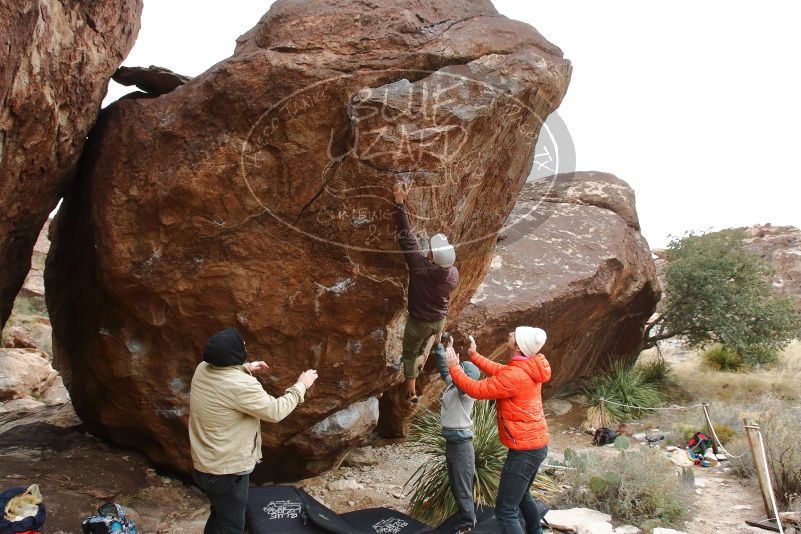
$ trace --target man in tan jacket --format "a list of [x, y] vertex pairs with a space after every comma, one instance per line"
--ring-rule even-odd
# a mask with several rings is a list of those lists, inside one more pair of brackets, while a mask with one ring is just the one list
[[280, 398], [270, 396], [251, 373], [268, 367], [263, 361], [245, 363], [246, 352], [245, 343], [236, 329], [228, 329], [211, 336], [204, 349], [203, 360], [198, 366], [191, 382], [190, 401], [189, 434], [194, 468], [193, 479], [211, 501], [211, 512], [203, 534], [243, 534], [245, 526], [245, 509], [247, 501], [250, 474], [261, 459], [261, 420], [276, 423], [288, 416], [303, 400], [306, 391], [317, 378], [316, 370], [308, 370], [301, 374], [296, 383]]

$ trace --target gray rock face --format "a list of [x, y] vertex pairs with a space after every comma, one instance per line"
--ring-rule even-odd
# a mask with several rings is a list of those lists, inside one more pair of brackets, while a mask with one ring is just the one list
[[141, 0], [42, 0], [32, 1], [11, 0], [0, 3], [0, 35], [3, 39], [0, 48], [0, 331], [10, 315], [14, 300], [30, 268], [32, 251], [42, 227], [70, 182], [87, 135], [97, 116], [109, 79], [133, 45], [138, 30], [142, 4]]
[[549, 336], [543, 351], [553, 367], [553, 379], [544, 390], [548, 394], [558, 390], [573, 390], [578, 380], [592, 376], [616, 359], [630, 359], [636, 356], [644, 323], [650, 317], [661, 294], [649, 248], [639, 231], [633, 192], [626, 183], [609, 174], [594, 172], [578, 172], [526, 185], [510, 217], [507, 230], [501, 234], [486, 278], [452, 328], [458, 339], [465, 340], [468, 333], [475, 334], [480, 352], [496, 359], [505, 359], [505, 341], [516, 326], [529, 325], [544, 328]]

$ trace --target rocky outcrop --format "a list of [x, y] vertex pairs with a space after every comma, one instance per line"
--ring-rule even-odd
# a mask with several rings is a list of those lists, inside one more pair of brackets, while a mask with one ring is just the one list
[[[122, 100], [104, 112], [87, 145], [79, 178], [60, 210], [46, 272], [47, 298], [54, 329], [55, 362], [70, 387], [77, 412], [93, 432], [144, 449], [155, 462], [184, 470], [190, 469], [186, 428], [189, 383], [207, 337], [226, 326], [239, 327], [253, 357], [268, 360], [272, 373], [263, 380], [266, 391], [279, 395], [305, 368], [317, 367], [320, 377], [303, 406], [280, 424], [264, 426], [265, 457], [256, 478], [275, 480], [307, 476], [336, 462], [342, 446], [354, 444], [316, 426], [333, 414], [376, 397], [401, 379], [393, 364], [399, 360], [407, 273], [395, 239], [391, 190], [397, 180], [415, 181], [409, 202], [413, 225], [422, 238], [444, 230], [458, 246], [461, 284], [451, 303], [454, 315], [467, 303], [487, 268], [496, 237], [532, 167], [534, 146], [542, 121], [562, 100], [570, 75], [570, 63], [532, 27], [500, 16], [488, 0], [377, 1], [276, 1], [257, 26], [239, 39], [234, 56], [165, 95]], [[306, 464], [284, 461], [300, 451], [326, 449], [326, 458]], [[400, 410], [391, 402], [380, 410]]]
[[34, 245], [31, 261], [30, 269], [18, 294], [20, 297], [29, 298], [35, 297], [44, 298], [44, 270], [46, 257], [50, 246], [49, 235], [48, 237], [50, 220], [48, 220], [40, 232], [38, 237]]
[[801, 309], [801, 230], [791, 226], [775, 226], [768, 225], [757, 225], [743, 229], [748, 236], [744, 243], [746, 249], [766, 261], [773, 269], [772, 284], [781, 294], [794, 297], [798, 302]]
[[10, 348], [37, 348], [36, 341], [31, 333], [25, 328], [21, 326], [12, 326], [7, 328], [4, 333], [2, 346]]
[[639, 231], [633, 192], [626, 183], [609, 174], [594, 172], [578, 172], [526, 185], [498, 242], [488, 274], [452, 329], [459, 339], [465, 339], [468, 333], [476, 335], [479, 351], [496, 359], [504, 359], [507, 334], [519, 325], [540, 326], [548, 332], [549, 338], [543, 350], [552, 365], [553, 379], [544, 391], [548, 394], [574, 388], [581, 379], [592, 376], [616, 359], [634, 359], [639, 346], [643, 325], [652, 313], [661, 295], [649, 247]]
[[120, 67], [113, 75], [113, 80], [122, 85], [127, 86], [135, 86], [146, 93], [157, 96], [168, 93], [179, 87], [189, 81], [191, 77], [182, 75], [165, 68], [151, 65], [150, 67]]
[[58, 376], [43, 353], [33, 350], [14, 348], [2, 348], [0, 352], [0, 402], [27, 397], [40, 396], [57, 383]]
[[28, 273], [32, 251], [40, 230], [70, 181], [89, 130], [95, 120], [110, 77], [131, 48], [138, 31], [142, 0], [99, 0], [91, 2], [76, 0], [43, 0], [29, 1], [11, 0], [0, 3], [0, 148], [0, 331], [10, 315], [14, 299]]

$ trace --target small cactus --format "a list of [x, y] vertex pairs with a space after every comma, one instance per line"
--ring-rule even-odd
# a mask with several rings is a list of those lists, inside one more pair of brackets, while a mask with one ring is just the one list
[[605, 493], [609, 489], [610, 485], [608, 481], [603, 478], [599, 477], [592, 477], [589, 485], [591, 490], [595, 496], [599, 496]]
[[618, 436], [614, 442], [614, 447], [618, 450], [623, 451], [629, 449], [630, 445], [630, 441], [627, 437], [623, 436]]

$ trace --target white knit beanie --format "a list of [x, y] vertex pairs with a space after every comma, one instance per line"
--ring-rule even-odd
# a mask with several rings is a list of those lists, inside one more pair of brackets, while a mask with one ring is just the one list
[[434, 263], [440, 267], [447, 268], [454, 264], [456, 257], [455, 249], [448, 241], [447, 237], [442, 234], [435, 234], [430, 241], [430, 248], [432, 252], [432, 258]]
[[547, 335], [545, 331], [539, 328], [524, 326], [520, 326], [515, 329], [515, 340], [522, 353], [528, 357], [538, 354], [541, 349], [544, 345], [547, 339]]

